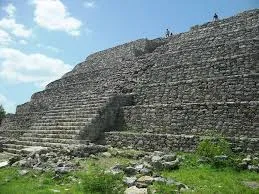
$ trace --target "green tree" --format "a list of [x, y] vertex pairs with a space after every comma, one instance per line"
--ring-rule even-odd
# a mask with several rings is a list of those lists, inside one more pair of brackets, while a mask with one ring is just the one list
[[6, 113], [2, 105], [0, 105], [0, 125], [2, 121], [6, 114]]

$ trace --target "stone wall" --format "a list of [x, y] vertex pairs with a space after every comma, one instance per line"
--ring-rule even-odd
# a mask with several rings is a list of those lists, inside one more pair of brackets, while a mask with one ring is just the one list
[[125, 121], [129, 129], [136, 131], [155, 133], [184, 134], [199, 135], [206, 135], [207, 130], [213, 130], [217, 129], [218, 132], [230, 136], [238, 136], [259, 137], [259, 132], [257, 124], [256, 126], [258, 112], [259, 114], [258, 103], [252, 103], [254, 102], [247, 103], [243, 102], [239, 103], [224, 103], [192, 103], [180, 104], [182, 103], [166, 104], [138, 105], [133, 107], [125, 107], [124, 110]]
[[257, 101], [259, 98], [257, 81], [259, 77], [259, 74], [245, 74], [243, 75], [229, 76], [209, 78], [199, 79], [192, 79], [188, 80], [171, 82], [159, 83], [144, 85], [140, 86], [137, 90], [136, 100], [139, 104], [143, 104], [166, 103], [187, 103], [220, 102], [230, 102]]
[[118, 131], [122, 129], [125, 125], [124, 118], [122, 112], [121, 107], [125, 106], [129, 106], [133, 104], [133, 96], [129, 94], [130, 95], [119, 95], [112, 97], [106, 105], [106, 106], [102, 108], [99, 112], [98, 116], [92, 121], [91, 125], [86, 126], [86, 128], [80, 132], [80, 139], [86, 139], [91, 141], [92, 142], [96, 142], [103, 143], [104, 137], [104, 132], [110, 131], [111, 129], [115, 131]]
[[[130, 147], [137, 150], [154, 151], [160, 150], [169, 151], [185, 151], [192, 152], [196, 149], [199, 142], [208, 137], [204, 137], [191, 135], [177, 135], [165, 134], [143, 133], [138, 133], [116, 132], [105, 132], [106, 143], [112, 146], [121, 148], [126, 147]], [[252, 153], [259, 152], [259, 139], [257, 138], [252, 139], [246, 138], [227, 138], [227, 141], [231, 143], [231, 146], [234, 151], [242, 151], [248, 153]]]
[[28, 129], [36, 120], [40, 118], [43, 114], [38, 112], [32, 113], [34, 112], [31, 112], [27, 114], [8, 114], [7, 113], [6, 118], [4, 118], [1, 124], [0, 132], [0, 136], [13, 137], [19, 137], [28, 130]]

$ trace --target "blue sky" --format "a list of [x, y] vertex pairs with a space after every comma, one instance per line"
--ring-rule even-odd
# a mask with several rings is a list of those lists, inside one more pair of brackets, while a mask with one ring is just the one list
[[142, 38], [147, 38], [151, 39], [163, 36], [166, 28], [169, 28], [173, 33], [177, 33], [187, 31], [192, 26], [198, 24], [202, 24], [211, 20], [216, 11], [221, 19], [249, 9], [259, 8], [259, 0], [160, 0], [0, 0], [0, 102], [8, 112], [15, 112], [16, 105], [24, 103], [29, 100], [33, 93], [44, 89], [44, 86], [51, 81], [59, 78], [66, 72], [72, 69], [75, 65], [83, 60], [90, 54], [126, 42]]

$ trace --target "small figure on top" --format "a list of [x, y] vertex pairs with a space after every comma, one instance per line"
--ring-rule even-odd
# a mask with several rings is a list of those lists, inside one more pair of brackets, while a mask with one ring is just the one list
[[219, 19], [217, 14], [215, 12], [213, 19], [215, 20], [213, 21], [218, 21], [218, 19]]
[[166, 37], [167, 39], [170, 35], [170, 32], [167, 28], [166, 30]]
[[173, 36], [173, 33], [171, 31], [170, 36]]

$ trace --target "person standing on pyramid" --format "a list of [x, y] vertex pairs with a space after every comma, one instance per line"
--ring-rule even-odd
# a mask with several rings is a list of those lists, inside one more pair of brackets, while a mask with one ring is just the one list
[[218, 21], [218, 16], [215, 12], [213, 19], [215, 20], [213, 21]]
[[170, 32], [167, 28], [166, 30], [166, 37], [167, 39], [170, 35]]

